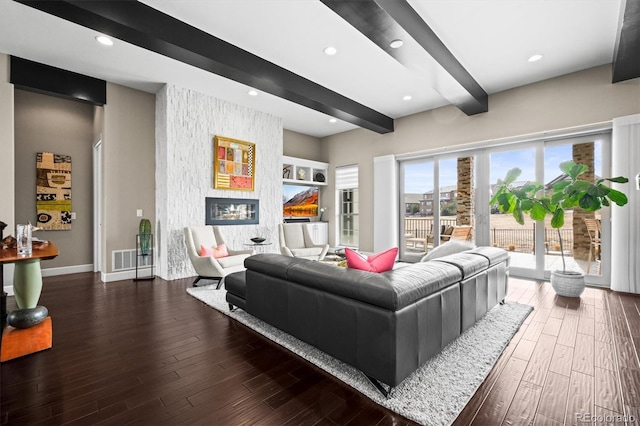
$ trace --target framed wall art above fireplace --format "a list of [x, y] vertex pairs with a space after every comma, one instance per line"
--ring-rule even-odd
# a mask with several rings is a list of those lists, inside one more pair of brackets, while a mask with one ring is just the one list
[[214, 189], [220, 189], [250, 191], [254, 191], [255, 187], [255, 144], [225, 137], [219, 136], [214, 136]]
[[236, 225], [259, 224], [259, 199], [220, 198], [206, 197], [206, 208], [205, 225]]

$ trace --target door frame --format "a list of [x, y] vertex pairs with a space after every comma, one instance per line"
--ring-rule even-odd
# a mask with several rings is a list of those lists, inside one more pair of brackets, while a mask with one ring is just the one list
[[93, 148], [93, 218], [94, 222], [93, 231], [93, 272], [102, 272], [102, 234], [103, 190], [103, 169], [102, 160], [103, 154], [102, 149], [102, 137], [101, 134]]

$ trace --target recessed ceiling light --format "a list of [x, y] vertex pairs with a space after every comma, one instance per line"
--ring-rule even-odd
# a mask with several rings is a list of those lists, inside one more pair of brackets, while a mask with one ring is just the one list
[[95, 39], [100, 43], [106, 46], [112, 46], [114, 43], [110, 38], [103, 35], [99, 35], [101, 36], [96, 36]]
[[408, 101], [412, 99], [412, 96], [410, 95], [406, 95], [401, 98], [405, 101]]
[[254, 90], [251, 90], [247, 93], [251, 96], [256, 96], [258, 95], [258, 91]]
[[336, 123], [337, 121], [337, 119], [333, 118], [329, 119], [329, 122], [332, 123]]
[[391, 41], [389, 45], [390, 47], [395, 49], [400, 48], [404, 44], [403, 40], [399, 39], [394, 39], [396, 40]]
[[330, 56], [332, 56], [336, 54], [337, 53], [337, 49], [334, 47], [330, 46], [324, 49], [324, 53]]
[[530, 56], [528, 59], [529, 62], [536, 62], [542, 59], [543, 55], [541, 54], [537, 54]]

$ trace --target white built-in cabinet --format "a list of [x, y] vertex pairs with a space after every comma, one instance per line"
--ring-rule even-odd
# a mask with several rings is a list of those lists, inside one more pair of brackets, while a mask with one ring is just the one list
[[[328, 183], [328, 172], [329, 168], [327, 163], [287, 156], [283, 156], [283, 184], [326, 186]], [[310, 222], [306, 224], [314, 244], [328, 244], [329, 237], [328, 222]]]
[[327, 185], [328, 171], [328, 164], [326, 163], [310, 160], [286, 156], [283, 156], [283, 183], [292, 184], [311, 184], [321, 186]]
[[328, 244], [328, 239], [329, 241], [328, 234], [329, 230], [328, 229], [328, 222], [310, 222], [305, 224], [307, 226], [312, 239], [315, 244]]

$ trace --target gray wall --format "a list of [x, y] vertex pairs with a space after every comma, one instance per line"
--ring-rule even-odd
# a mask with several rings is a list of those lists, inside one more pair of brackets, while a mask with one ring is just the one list
[[67, 266], [88, 265], [93, 264], [93, 199], [92, 176], [92, 142], [94, 106], [89, 104], [21, 90], [15, 90], [15, 220], [20, 223], [30, 222], [35, 225], [37, 221], [36, 206], [36, 154], [41, 151], [71, 156], [71, 189], [72, 211], [76, 213], [76, 219], [72, 221], [72, 230], [46, 231], [37, 231], [35, 237], [55, 242], [61, 252], [59, 256], [43, 264], [44, 269]]
[[315, 137], [284, 129], [283, 134], [283, 155], [317, 161], [327, 162], [323, 155], [322, 144], [320, 139]]
[[[13, 85], [9, 83], [9, 56], [4, 54], [0, 54], [0, 164], [3, 164], [0, 168], [0, 220], [7, 224], [4, 235], [15, 234], [14, 208], [14, 199], [15, 195], [14, 176], [14, 94]], [[12, 291], [13, 269], [13, 264], [3, 266], [4, 284], [6, 291]]]
[[[395, 120], [395, 132], [382, 135], [361, 128], [322, 139], [323, 156], [331, 165], [328, 193], [333, 193], [335, 166], [359, 164], [360, 210], [360, 247], [365, 250], [373, 250], [374, 231], [373, 220], [373, 202], [375, 191], [373, 184], [373, 158], [382, 155], [410, 153], [433, 149], [451, 149], [464, 144], [482, 142], [489, 144], [503, 139], [563, 129], [568, 129], [603, 122], [610, 122], [613, 118], [640, 112], [640, 78], [611, 85], [611, 65], [607, 65], [494, 94], [489, 97], [489, 112], [469, 117], [452, 106], [444, 107]], [[330, 224], [330, 243], [334, 243], [335, 228]], [[333, 196], [324, 199], [331, 202], [330, 211], [335, 212]]]
[[111, 254], [113, 250], [134, 249], [140, 218], [136, 216], [136, 209], [143, 209], [143, 217], [155, 223], [155, 95], [109, 83], [107, 83], [107, 103], [104, 107], [103, 146], [103, 237], [104, 244], [103, 257], [103, 271], [112, 272]]

